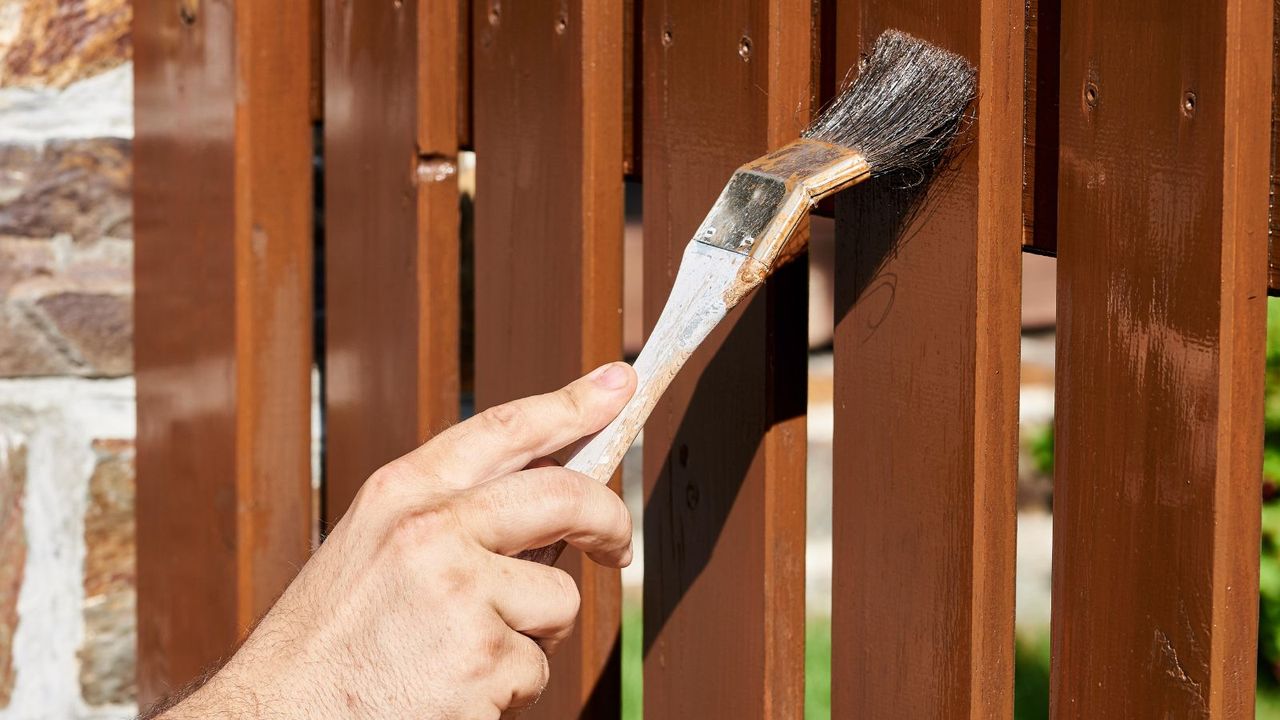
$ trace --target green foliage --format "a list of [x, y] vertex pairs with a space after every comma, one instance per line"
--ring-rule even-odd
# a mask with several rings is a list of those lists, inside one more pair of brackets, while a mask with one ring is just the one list
[[809, 616], [806, 623], [805, 670], [805, 720], [824, 720], [831, 717], [831, 622], [829, 617], [821, 617]]
[[1015, 647], [1014, 720], [1049, 720], [1050, 662], [1050, 640], [1047, 631], [1033, 636], [1018, 636]]
[[1054, 427], [1052, 421], [1038, 431], [1033, 433], [1027, 442], [1027, 448], [1030, 456], [1037, 470], [1044, 475], [1052, 475], [1054, 470]]
[[[1280, 483], [1280, 300], [1271, 297], [1268, 302], [1264, 416], [1265, 438], [1263, 462], [1263, 489], [1262, 538], [1260, 552], [1259, 672], [1271, 678], [1269, 686], [1275, 696], [1275, 681], [1280, 678], [1280, 493], [1275, 492]], [[1259, 713], [1264, 705], [1264, 687], [1259, 687]], [[1273, 702], [1275, 708], [1280, 709], [1280, 702]]]

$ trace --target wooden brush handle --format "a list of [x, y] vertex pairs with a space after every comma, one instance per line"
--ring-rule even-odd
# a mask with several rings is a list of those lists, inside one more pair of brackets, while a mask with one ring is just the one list
[[[614, 420], [571, 455], [565, 466], [606, 484], [612, 477], [660, 398], [689, 357], [733, 306], [758, 282], [753, 273], [743, 273], [744, 265], [753, 261], [743, 255], [693, 241], [686, 250], [668, 301], [634, 365], [638, 378], [637, 390]], [[554, 563], [564, 548], [564, 541], [552, 545], [527, 551], [519, 557], [549, 565]]]

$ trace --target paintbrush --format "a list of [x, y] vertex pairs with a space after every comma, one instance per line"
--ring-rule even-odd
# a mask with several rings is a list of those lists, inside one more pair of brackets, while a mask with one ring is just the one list
[[[899, 31], [883, 32], [860, 67], [856, 77], [797, 140], [737, 169], [685, 250], [672, 290], [658, 321], [634, 364], [638, 377], [638, 389], [616, 418], [571, 455], [565, 466], [605, 483], [611, 478], [664, 391], [693, 352], [734, 306], [802, 247], [792, 247], [792, 236], [809, 209], [823, 198], [875, 176], [905, 172], [923, 174], [939, 161], [964, 120], [965, 111], [975, 94], [975, 71], [965, 59]], [[564, 542], [526, 552], [520, 557], [550, 564], [556, 561]]]

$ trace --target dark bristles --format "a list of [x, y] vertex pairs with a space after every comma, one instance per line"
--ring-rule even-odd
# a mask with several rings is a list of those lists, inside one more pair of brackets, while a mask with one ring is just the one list
[[965, 110], [976, 93], [975, 70], [964, 58], [896, 30], [889, 30], [880, 35], [867, 58], [860, 65], [858, 76], [820, 115], [804, 133], [805, 137], [846, 146], [861, 153], [872, 167], [873, 174], [880, 175], [904, 170], [925, 173], [939, 160], [963, 122]]

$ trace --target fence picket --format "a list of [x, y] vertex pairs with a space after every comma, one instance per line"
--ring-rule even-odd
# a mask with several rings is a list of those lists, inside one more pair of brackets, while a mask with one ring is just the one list
[[834, 717], [1009, 718], [1012, 713], [1016, 455], [1019, 341], [1023, 75], [1020, 59], [1024, 40], [1022, 3], [1009, 0], [955, 2], [850, 0], [837, 7], [839, 77], [886, 27], [897, 27], [969, 58], [979, 70], [978, 113], [967, 145], [929, 188], [927, 199], [894, 178], [879, 179], [838, 199], [836, 285], [832, 712]]
[[372, 3], [326, 0], [325, 134], [326, 392], [325, 523], [336, 523], [367, 476], [383, 464], [407, 452], [458, 417], [459, 261], [459, 200], [455, 167], [457, 150], [458, 4], [456, 0]]
[[1151, 3], [1134, 0], [1063, 3], [1062, 48], [1056, 472], [1054, 508], [1052, 709], [1055, 717], [1252, 717], [1255, 679], [1266, 286], [1272, 1], [1235, 0], [1162, 6], [1159, 23], [1151, 23]]
[[[208, 4], [139, 0], [133, 4], [136, 107], [134, 152], [135, 218], [135, 367], [137, 382], [138, 701], [143, 706], [186, 685], [230, 653], [251, 623], [271, 605], [308, 555], [312, 532], [310, 468], [310, 370], [312, 359], [312, 147], [307, 70], [310, 66], [309, 3]], [[277, 27], [302, 29], [282, 36]]]
[[[473, 139], [476, 151], [475, 261], [476, 407], [480, 409], [523, 396], [552, 390], [590, 369], [621, 356], [623, 177], [623, 19], [620, 3], [573, 0], [568, 2], [476, 3], [473, 19]], [[553, 683], [528, 717], [616, 717], [620, 711], [620, 577], [618, 571], [601, 568], [571, 549], [558, 563], [581, 583], [583, 611], [575, 635], [552, 659]]]
[[[806, 300], [806, 263], [802, 255], [735, 310], [687, 364], [653, 414], [645, 430], [644, 710], [647, 717], [802, 718], [803, 714]], [[811, 9], [809, 0], [714, 0], [696, 3], [650, 0], [643, 3], [645, 323], [651, 330], [666, 299], [682, 251], [736, 166], [796, 137], [807, 121], [810, 89]]]

